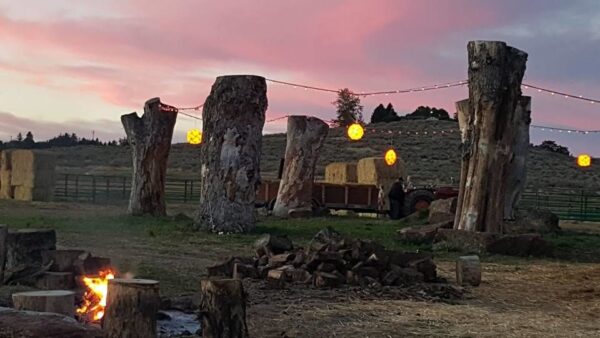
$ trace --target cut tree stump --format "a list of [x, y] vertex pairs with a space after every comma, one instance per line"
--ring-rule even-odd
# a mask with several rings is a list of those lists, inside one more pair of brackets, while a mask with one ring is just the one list
[[75, 272], [75, 266], [77, 261], [82, 259], [86, 253], [86, 251], [80, 250], [48, 250], [42, 252], [42, 264], [44, 265], [52, 262], [50, 267], [50, 271], [55, 272]]
[[481, 282], [481, 270], [480, 261], [478, 256], [462, 256], [457, 259], [456, 264], [456, 274], [457, 284], [462, 286], [465, 285], [478, 286]]
[[165, 191], [165, 178], [167, 166], [167, 161], [170, 151], [174, 126], [177, 118], [177, 109], [161, 103], [159, 98], [152, 98], [145, 103], [143, 116], [139, 117], [136, 112], [120, 116], [132, 152], [133, 166], [131, 193], [129, 202], [128, 213], [132, 215], [139, 215], [148, 214], [156, 216], [166, 216]]
[[287, 141], [284, 164], [283, 173], [280, 183], [277, 198], [273, 210], [273, 215], [288, 218], [290, 210], [306, 208], [311, 209], [312, 205], [312, 195], [315, 168], [323, 143], [328, 133], [329, 126], [320, 119], [314, 117], [300, 116], [289, 116], [287, 124]]
[[5, 267], [7, 252], [7, 245], [8, 227], [5, 225], [0, 225], [0, 285], [1, 287], [4, 283], [4, 275]]
[[75, 287], [74, 275], [70, 272], [46, 272], [37, 278], [35, 285], [37, 289], [38, 288], [44, 290], [69, 290]]
[[59, 314], [28, 311], [20, 311], [8, 308], [0, 307], [0, 337], [4, 338], [29, 337], [82, 338], [104, 338], [105, 336], [101, 329], [95, 327], [82, 324], [73, 318], [66, 317]]
[[70, 317], [74, 317], [75, 307], [75, 292], [64, 290], [49, 290], [47, 291], [35, 291], [16, 293], [12, 295], [13, 304], [15, 309], [20, 310], [26, 310], [40, 312], [47, 312], [61, 314]]
[[106, 310], [102, 323], [102, 327], [109, 338], [151, 338], [157, 336], [157, 314], [160, 305], [159, 288], [159, 281], [140, 279], [111, 279], [108, 283], [108, 288]]
[[42, 266], [42, 252], [48, 250], [52, 250], [56, 248], [56, 234], [54, 230], [32, 229], [18, 229], [20, 230], [9, 231], [6, 241], [7, 250], [6, 261], [6, 269], [9, 270], [20, 266], [31, 267], [37, 267]]
[[[461, 103], [457, 104], [459, 121], [467, 120], [467, 125], [461, 127], [461, 136], [464, 134], [460, 189], [455, 228], [462, 230], [501, 233], [503, 224], [509, 176], [518, 181], [526, 171], [514, 172], [520, 167], [512, 165], [511, 160], [521, 152], [520, 145], [526, 138], [522, 137], [519, 125], [529, 123], [527, 114], [521, 114], [518, 106], [523, 99], [521, 95], [521, 83], [525, 70], [527, 54], [502, 42], [492, 41], [471, 41], [468, 45], [468, 61], [469, 99], [468, 104]], [[469, 108], [466, 114], [464, 108]]]
[[260, 160], [262, 144], [262, 130], [264, 125], [267, 103], [265, 78], [258, 76], [241, 75], [217, 77], [203, 108], [203, 133], [207, 137], [201, 146], [200, 155], [201, 166], [200, 201], [199, 208], [195, 221], [197, 227], [214, 232], [245, 233], [254, 229], [256, 223], [255, 214], [255, 200], [256, 190], [260, 183]]
[[227, 279], [223, 280], [202, 280], [200, 284], [200, 311], [202, 319], [202, 330], [204, 338], [245, 338], [249, 337], [246, 322], [246, 295], [244, 291], [242, 281], [233, 279]]

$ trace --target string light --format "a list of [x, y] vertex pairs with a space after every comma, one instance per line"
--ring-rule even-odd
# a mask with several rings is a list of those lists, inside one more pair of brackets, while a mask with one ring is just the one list
[[201, 144], [202, 140], [202, 133], [199, 129], [195, 129], [194, 127], [194, 129], [190, 129], [187, 133], [187, 140], [189, 144], [196, 145]]
[[347, 134], [350, 139], [350, 140], [357, 141], [363, 138], [364, 134], [364, 129], [361, 124], [357, 123], [353, 123], [348, 127]]
[[389, 148], [386, 152], [384, 156], [384, 159], [387, 165], [390, 166], [394, 165], [396, 163], [397, 159], [397, 155], [394, 149], [393, 148]]
[[577, 158], [577, 164], [578, 166], [583, 168], [590, 167], [591, 165], [591, 156], [587, 154], [580, 154]]

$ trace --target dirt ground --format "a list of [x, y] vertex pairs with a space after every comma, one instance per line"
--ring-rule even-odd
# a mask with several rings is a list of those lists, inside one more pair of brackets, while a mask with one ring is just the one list
[[[348, 289], [334, 290], [318, 290], [302, 287], [279, 290], [266, 289], [257, 282], [245, 282], [250, 293], [247, 320], [252, 337], [420, 337], [432, 336], [453, 337], [600, 337], [600, 264], [528, 259], [484, 259], [483, 283], [479, 287], [467, 289], [464, 299], [454, 302], [431, 302], [398, 299], [387, 294], [366, 296]], [[53, 227], [57, 229], [59, 245], [66, 248], [84, 248], [96, 254], [111, 257], [120, 271], [130, 272], [135, 275], [160, 279], [162, 295], [173, 296], [193, 292], [208, 265], [215, 263], [226, 256], [250, 254], [250, 240], [236, 238], [231, 240], [212, 235], [180, 233], [166, 234], [160, 224], [119, 224], [120, 220], [132, 222], [121, 215], [125, 208], [67, 204], [29, 204], [0, 202], [0, 222], [17, 227]], [[454, 279], [453, 262], [443, 255], [436, 259], [439, 274], [450, 281]], [[566, 224], [562, 226], [592, 232], [600, 231], [600, 224]]]

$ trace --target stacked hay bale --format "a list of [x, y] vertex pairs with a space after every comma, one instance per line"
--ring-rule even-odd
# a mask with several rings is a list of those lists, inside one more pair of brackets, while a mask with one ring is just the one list
[[[386, 196], [389, 192], [393, 183], [397, 181], [399, 177], [406, 179], [406, 169], [404, 161], [399, 157], [394, 165], [390, 166], [387, 165], [383, 157], [372, 157], [368, 158], [364, 158], [358, 161], [357, 168], [357, 182], [360, 184], [370, 184], [383, 187]], [[385, 208], [389, 208], [389, 202], [386, 197], [385, 201]]]
[[357, 183], [357, 165], [354, 163], [340, 162], [336, 162], [330, 164], [326, 166], [325, 171], [325, 181], [329, 183], [341, 184], [348, 183]]
[[23, 150], [17, 150], [9, 152], [6, 151], [2, 153], [2, 184], [0, 188], [2, 192], [0, 198], [11, 198], [24, 201], [48, 201], [52, 199], [55, 182], [55, 168], [56, 160], [53, 154], [41, 151]]

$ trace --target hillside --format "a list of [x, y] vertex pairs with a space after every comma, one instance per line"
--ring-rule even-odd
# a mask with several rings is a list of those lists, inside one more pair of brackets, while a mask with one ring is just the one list
[[[342, 161], [348, 162], [371, 156], [382, 156], [391, 143], [406, 163], [409, 174], [417, 184], [435, 183], [448, 184], [451, 177], [458, 178], [460, 159], [458, 125], [453, 121], [407, 121], [370, 125], [369, 129], [375, 128], [375, 133], [368, 130], [362, 141], [352, 142], [347, 139], [342, 129], [331, 129], [317, 166], [317, 175], [321, 178], [328, 163]], [[528, 184], [543, 187], [553, 186], [574, 188], [581, 187], [600, 190], [600, 167], [596, 165], [587, 171], [577, 167], [574, 158], [564, 155], [538, 149], [531, 148], [528, 170]], [[130, 175], [130, 156], [128, 147], [77, 146], [66, 148], [54, 148], [50, 150], [58, 154], [59, 172], [116, 175]], [[169, 176], [191, 178], [196, 176], [199, 171], [199, 148], [185, 144], [173, 145], [169, 163]], [[262, 175], [267, 178], [276, 176], [279, 160], [283, 155], [285, 148], [285, 134], [274, 134], [263, 137]]]

